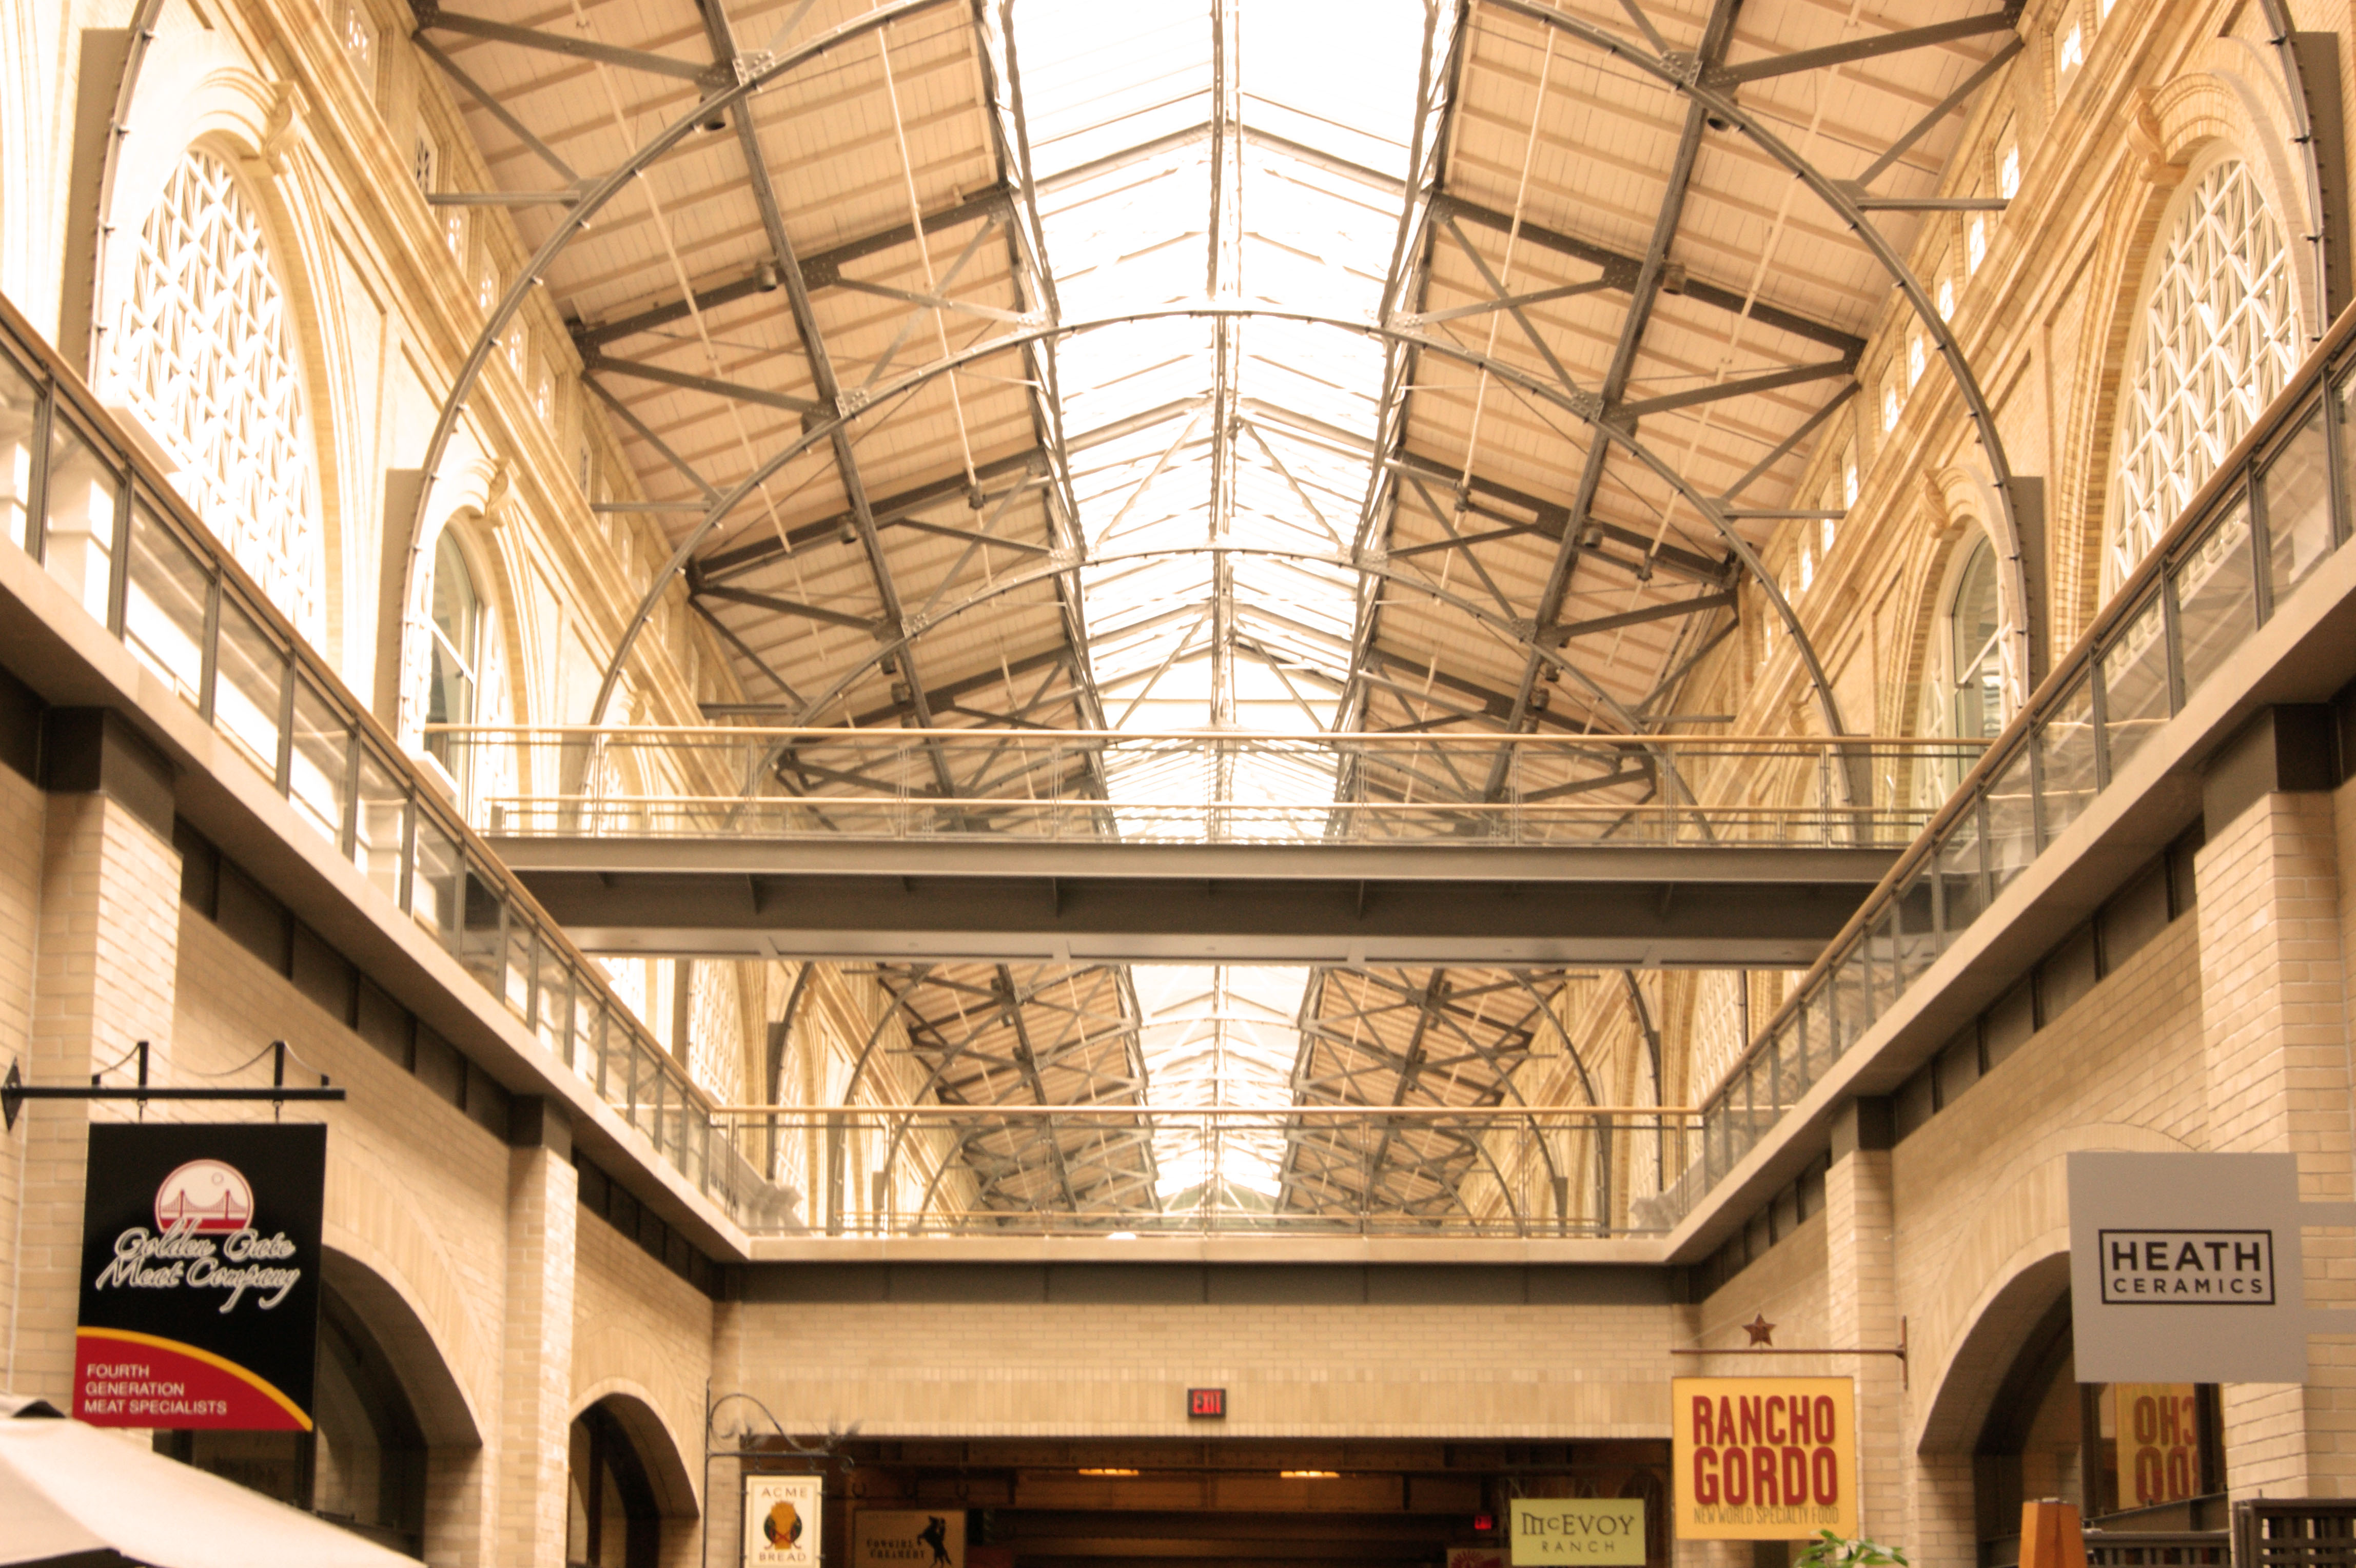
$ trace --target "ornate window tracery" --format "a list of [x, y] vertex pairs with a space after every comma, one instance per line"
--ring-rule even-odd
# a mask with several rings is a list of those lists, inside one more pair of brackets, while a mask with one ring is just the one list
[[262, 220], [224, 161], [200, 149], [191, 149], [175, 168], [141, 227], [132, 276], [112, 343], [112, 374], [135, 413], [178, 465], [177, 486], [198, 513], [305, 636], [317, 643], [324, 628], [322, 539], [311, 503], [312, 468], [303, 389], [286, 299], [274, 269]]
[[2230, 159], [2220, 162], [2195, 184], [2169, 231], [2160, 256], [2122, 403], [2116, 500], [2102, 563], [2105, 597], [2134, 569], [2297, 367], [2299, 331], [2285, 236], [2243, 161]]

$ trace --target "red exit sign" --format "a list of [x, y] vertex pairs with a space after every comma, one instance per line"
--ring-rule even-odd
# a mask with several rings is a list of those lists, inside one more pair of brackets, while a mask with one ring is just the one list
[[1190, 1417], [1224, 1419], [1226, 1412], [1226, 1390], [1212, 1388], [1198, 1388], [1188, 1390], [1188, 1412]]

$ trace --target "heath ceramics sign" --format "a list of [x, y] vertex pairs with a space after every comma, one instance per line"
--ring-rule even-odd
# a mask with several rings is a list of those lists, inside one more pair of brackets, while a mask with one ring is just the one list
[[2307, 1335], [2312, 1324], [2302, 1293], [2301, 1207], [2296, 1155], [2292, 1155], [2080, 1152], [2067, 1155], [2075, 1372], [2081, 1381], [2105, 1383], [2302, 1382], [2307, 1378]]

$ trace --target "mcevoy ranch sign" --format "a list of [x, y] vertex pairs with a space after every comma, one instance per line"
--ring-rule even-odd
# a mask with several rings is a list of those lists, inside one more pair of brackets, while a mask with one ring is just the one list
[[1856, 1469], [1853, 1382], [1847, 1378], [1680, 1378], [1672, 1380], [1676, 1535], [1687, 1540], [1799, 1540], [1829, 1528], [1846, 1539], [1857, 1534]]
[[1553, 1563], [1596, 1564], [1612, 1568], [1640, 1568], [1646, 1561], [1646, 1535], [1644, 1499], [1516, 1498], [1510, 1502], [1510, 1545], [1513, 1568], [1532, 1568]]
[[2296, 1156], [2290, 1155], [2076, 1152], [2068, 1155], [2073, 1333], [2076, 1375], [2084, 1381], [2112, 1383], [2299, 1382], [2307, 1377], [2306, 1335], [2311, 1325], [2302, 1289], [2301, 1212]]
[[326, 1129], [319, 1125], [98, 1125], [90, 1128], [73, 1413], [92, 1424], [134, 1427], [309, 1431], [318, 1299]]

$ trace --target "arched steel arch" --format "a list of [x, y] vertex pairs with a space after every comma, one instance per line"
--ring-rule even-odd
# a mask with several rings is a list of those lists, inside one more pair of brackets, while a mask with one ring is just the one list
[[[1082, 321], [1035, 325], [980, 340], [894, 378], [873, 391], [859, 406], [813, 423], [801, 435], [776, 451], [713, 503], [651, 580], [609, 661], [588, 722], [599, 724], [633, 646], [663, 595], [701, 545], [736, 508], [789, 463], [832, 436], [839, 427], [904, 398], [930, 382], [974, 362], [1043, 343], [1140, 322], [1176, 319], [1271, 319], [1331, 328], [1406, 346], [1481, 370], [1586, 424], [1601, 438], [1624, 450], [1709, 521], [1743, 567], [1754, 576], [1799, 650], [1830, 734], [1847, 734], [1830, 682], [1801, 623], [1755, 551], [1735, 528], [1723, 508], [1617, 422], [1605, 422], [1598, 406], [1537, 375], [1474, 349], [1370, 320], [1278, 306], [1188, 302]], [[862, 671], [919, 634], [903, 626], [896, 639], [870, 656]], [[1076, 556], [1053, 572], [1027, 575], [1033, 582], [1091, 564]], [[1353, 570], [1372, 571], [1372, 556], [1345, 561]], [[1532, 642], [1537, 628], [1511, 632], [1518, 642]], [[1569, 671], [1570, 661], [1550, 654], [1550, 660]]]
[[[1478, 351], [1378, 323], [1265, 307], [1184, 305], [1088, 322], [1046, 324], [1012, 332], [953, 353], [872, 391], [841, 395], [835, 410], [720, 498], [650, 585], [609, 661], [590, 721], [600, 722], [626, 657], [656, 602], [703, 539], [762, 482], [820, 441], [832, 441], [851, 420], [977, 360], [1126, 322], [1188, 316], [1216, 320], [1258, 316], [1330, 326], [1428, 351], [1480, 369], [1551, 404], [1627, 452], [1708, 519], [1754, 577], [1799, 649], [1829, 733], [1847, 733], [1835, 694], [1804, 630], [1748, 543], [1734, 530], [1721, 509], [1627, 430], [1603, 421], [1601, 408]], [[583, 185], [549, 235], [487, 315], [442, 403], [422, 465], [424, 476], [411, 521], [401, 584], [404, 596], [415, 579], [434, 508], [439, 469], [473, 390], [509, 323], [559, 252], [633, 180], [706, 123], [808, 62], [901, 20], [955, 5], [956, 0], [895, 0], [782, 55], [760, 63], [740, 59], [736, 79], [653, 134], [617, 166]]]
[[[1644, 72], [1735, 128], [1813, 192], [1844, 222], [1899, 288], [1944, 362], [1977, 435], [2003, 513], [2005, 569], [2022, 615], [2014, 635], [2020, 640], [2023, 670], [2035, 669], [2029, 572], [2014, 474], [1985, 392], [1929, 292], [1897, 249], [1877, 230], [1853, 185], [1828, 177], [1742, 106], [1695, 57], [1665, 48], [1656, 49], [1535, 0], [1482, 0], [1504, 11], [1534, 20]], [[2022, 0], [2008, 0], [2004, 10], [1990, 16], [2009, 26], [2020, 10]], [[2286, 70], [2297, 69], [2286, 54]]]

